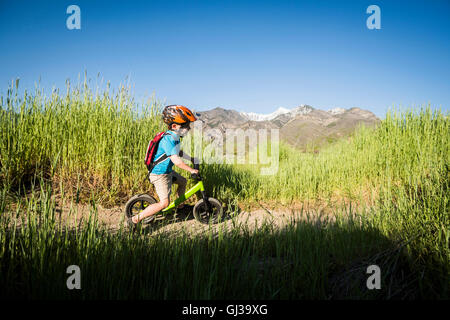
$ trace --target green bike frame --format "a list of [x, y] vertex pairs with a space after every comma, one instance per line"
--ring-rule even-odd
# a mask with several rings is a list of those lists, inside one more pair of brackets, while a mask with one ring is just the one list
[[[168, 207], [167, 207], [160, 212], [164, 214], [171, 212], [175, 207], [176, 207], [190, 197], [199, 191], [202, 193], [203, 199], [207, 199], [205, 192], [203, 181], [200, 180], [199, 182], [190, 189], [183, 195], [171, 202]], [[207, 203], [207, 204], [209, 208], [209, 203]]]

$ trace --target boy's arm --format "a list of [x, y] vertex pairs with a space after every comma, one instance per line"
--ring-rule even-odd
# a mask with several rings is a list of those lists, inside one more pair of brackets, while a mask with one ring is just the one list
[[180, 157], [189, 161], [195, 164], [199, 163], [197, 158], [193, 157], [192, 157], [184, 152], [185, 151], [180, 150], [179, 155]]
[[171, 161], [178, 167], [181, 169], [185, 170], [191, 173], [198, 173], [198, 170], [192, 168], [185, 164], [179, 156], [175, 154], [175, 155], [170, 156]]
[[163, 145], [165, 153], [169, 156], [170, 160], [178, 167], [191, 173], [191, 174], [196, 173], [198, 173], [198, 170], [196, 170], [190, 167], [184, 163], [178, 154], [180, 154], [180, 146], [179, 141], [174, 141], [173, 138], [168, 140], [168, 145]]

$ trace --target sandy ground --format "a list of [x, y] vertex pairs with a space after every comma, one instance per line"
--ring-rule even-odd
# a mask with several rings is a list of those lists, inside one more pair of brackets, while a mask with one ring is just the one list
[[[336, 203], [324, 202], [307, 203], [283, 206], [278, 203], [265, 204], [259, 203], [249, 208], [245, 209], [229, 205], [224, 205], [224, 218], [222, 222], [211, 226], [197, 221], [193, 215], [193, 205], [186, 204], [185, 208], [176, 210], [172, 213], [164, 216], [158, 215], [152, 223], [143, 227], [150, 233], [161, 232], [173, 234], [186, 233], [193, 235], [204, 232], [208, 232], [211, 228], [216, 232], [221, 228], [228, 230], [238, 227], [245, 229], [256, 230], [265, 224], [278, 229], [299, 221], [306, 221], [310, 224], [320, 227], [325, 224], [335, 221], [336, 213], [340, 211]], [[98, 223], [113, 233], [123, 227], [127, 227], [125, 221], [125, 204], [110, 208], [106, 208], [99, 204], [94, 207], [88, 204], [77, 204], [68, 200], [64, 201], [56, 194], [53, 198], [56, 205], [55, 213], [58, 225], [68, 225], [70, 229], [82, 226], [96, 215]], [[17, 211], [14, 204], [8, 211], [16, 212], [21, 217], [15, 221], [18, 228], [22, 223], [23, 213], [29, 211], [25, 209]], [[360, 211], [358, 208], [352, 207], [352, 212]]]
[[[192, 235], [204, 232], [209, 232], [211, 227], [215, 233], [221, 228], [224, 230], [229, 230], [238, 226], [254, 230], [260, 228], [263, 224], [267, 224], [274, 228], [281, 228], [286, 225], [298, 221], [306, 221], [318, 227], [326, 223], [334, 222], [335, 216], [335, 209], [326, 206], [322, 206], [311, 208], [304, 206], [296, 206], [288, 208], [277, 206], [275, 209], [262, 206], [247, 211], [236, 208], [225, 207], [223, 222], [211, 226], [200, 222], [195, 219], [192, 213], [193, 206], [187, 204], [185, 208], [177, 210], [173, 213], [164, 216], [158, 215], [152, 223], [143, 226], [149, 233], [163, 232], [175, 235], [186, 232]], [[104, 226], [113, 233], [121, 227], [126, 226], [124, 219], [125, 218], [124, 211], [125, 205], [118, 206], [111, 208], [105, 208], [98, 204], [96, 213], [91, 206], [84, 204], [73, 204], [68, 205], [63, 205], [57, 208], [57, 219], [61, 221], [68, 221], [71, 227], [80, 226], [88, 221], [90, 216], [96, 214], [99, 224]]]

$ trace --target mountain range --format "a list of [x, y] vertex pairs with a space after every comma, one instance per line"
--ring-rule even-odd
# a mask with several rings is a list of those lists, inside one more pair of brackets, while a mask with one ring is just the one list
[[358, 108], [352, 108], [348, 109], [340, 108], [336, 108], [326, 111], [314, 108], [308, 105], [301, 105], [293, 109], [279, 108], [274, 112], [267, 114], [250, 113], [217, 107], [213, 109], [197, 113], [199, 119], [203, 124], [203, 129], [219, 129], [222, 133], [229, 129], [279, 129], [281, 139], [293, 146], [300, 149], [305, 149], [308, 144], [313, 144], [316, 149], [351, 134], [361, 124], [372, 128], [375, 124], [380, 121], [372, 112]]

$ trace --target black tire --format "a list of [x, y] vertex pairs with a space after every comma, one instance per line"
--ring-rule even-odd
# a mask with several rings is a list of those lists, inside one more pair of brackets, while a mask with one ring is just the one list
[[211, 205], [211, 212], [207, 212], [207, 208], [206, 204], [203, 199], [199, 200], [195, 205], [193, 209], [193, 213], [196, 220], [202, 223], [208, 224], [210, 223], [217, 223], [221, 222], [223, 214], [223, 210], [222, 205], [218, 200], [214, 198], [208, 197], [209, 202]]
[[[147, 194], [140, 194], [134, 196], [127, 201], [125, 208], [125, 214], [127, 218], [131, 217], [143, 211], [147, 206], [158, 202], [151, 196]], [[147, 223], [147, 218], [143, 219], [143, 223]]]

